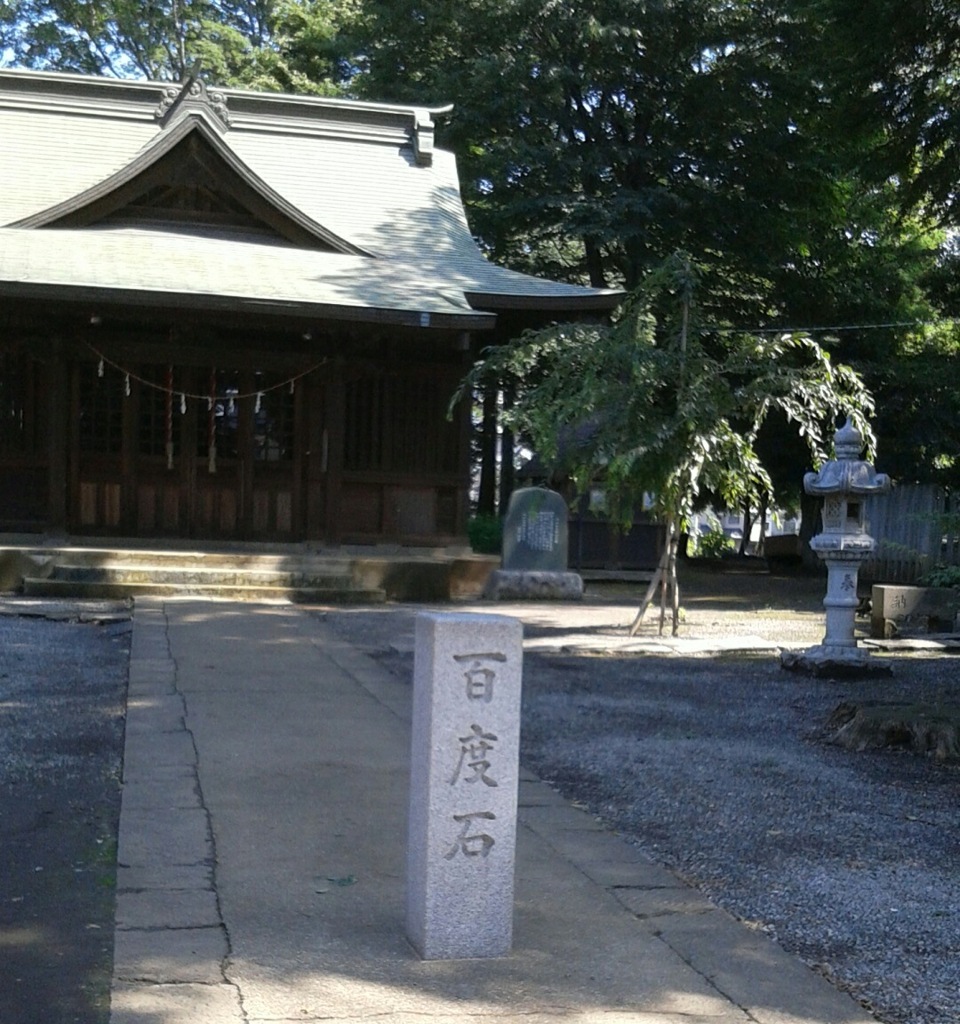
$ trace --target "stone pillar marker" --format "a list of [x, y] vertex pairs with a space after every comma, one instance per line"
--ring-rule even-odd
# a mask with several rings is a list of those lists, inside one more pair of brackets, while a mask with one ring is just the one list
[[497, 615], [424, 612], [416, 618], [411, 775], [408, 827], [406, 929], [408, 938], [424, 960], [504, 956], [511, 949], [519, 760], [520, 705], [522, 670], [522, 626], [518, 619]]

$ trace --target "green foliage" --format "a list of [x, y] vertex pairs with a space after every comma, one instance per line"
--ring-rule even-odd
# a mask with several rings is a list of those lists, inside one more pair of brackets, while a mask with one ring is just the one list
[[674, 249], [684, 245], [720, 255], [734, 243], [745, 255], [759, 240], [746, 226], [747, 214], [761, 219], [769, 250], [772, 206], [750, 198], [760, 193], [749, 181], [760, 170], [765, 178], [764, 196], [779, 188], [778, 207], [798, 197], [806, 206], [814, 189], [812, 162], [804, 176], [797, 157], [808, 143], [795, 129], [789, 135], [785, 104], [798, 90], [780, 86], [777, 34], [791, 27], [783, 18], [773, 27], [746, 15], [755, 5], [694, 0], [640, 6], [630, 0], [582, 0], [574, 5], [526, 0], [399, 0], [390, 4], [367, 4], [356, 26], [359, 74], [353, 86], [364, 94], [424, 102], [450, 98], [456, 103], [446, 136], [461, 156], [466, 193], [476, 231], [493, 256], [520, 269], [537, 269], [572, 279], [636, 287], [644, 273]]
[[945, 223], [960, 224], [960, 208], [957, 203], [957, 184], [960, 179], [960, 149], [955, 145], [960, 124], [960, 23], [955, 4], [947, 0], [913, 0], [908, 5], [899, 0], [810, 0], [809, 7], [823, 28], [823, 46], [817, 58], [834, 97], [838, 122], [845, 125], [849, 138], [862, 140], [861, 165], [873, 182], [897, 181], [905, 210], [920, 204], [935, 210]]
[[[910, 63], [912, 53], [931, 53], [943, 69], [956, 25], [948, 33], [940, 0], [921, 0], [922, 17], [895, 0], [866, 0], [875, 15], [867, 26], [852, 0], [672, 0], [643, 6], [628, 0], [585, 0], [564, 4], [527, 0], [398, 0], [389, 4], [362, 3], [348, 33], [353, 92], [373, 98], [455, 103], [441, 136], [457, 153], [471, 226], [490, 257], [519, 270], [584, 283], [634, 288], [674, 250], [699, 253], [701, 322], [792, 330], [798, 325], [842, 325], [842, 330], [813, 335], [837, 360], [862, 370], [876, 392], [882, 453], [896, 454], [897, 471], [911, 466], [909, 448], [919, 430], [905, 419], [924, 399], [923, 388], [908, 393], [897, 381], [902, 359], [941, 351], [946, 329], [853, 327], [931, 321], [940, 314], [960, 316], [960, 299], [947, 304], [955, 275], [939, 269], [945, 238], [910, 185], [920, 123], [891, 121], [898, 80], [917, 107], [956, 121], [956, 109], [922, 96], [922, 83], [933, 77]], [[773, 415], [761, 440], [780, 500], [795, 500], [793, 463], [799, 452], [782, 417]], [[954, 449], [952, 430], [927, 443], [907, 476], [941, 480], [942, 455]], [[894, 132], [907, 133], [894, 174], [889, 150]], [[886, 44], [887, 24], [907, 22], [902, 36]], [[886, 98], [870, 98], [873, 81], [885, 82]], [[960, 148], [950, 145], [941, 155], [956, 161]], [[891, 49], [898, 69], [884, 67]]]
[[499, 517], [490, 515], [479, 515], [468, 520], [467, 532], [471, 547], [474, 552], [482, 554], [500, 554], [502, 543], [502, 522]]
[[134, 0], [8, 0], [0, 4], [0, 42], [15, 63], [25, 67], [158, 80], [182, 80], [198, 59], [206, 79], [218, 85], [241, 85], [260, 89], [326, 93], [340, 91], [339, 48], [331, 45], [354, 0], [328, 0], [324, 4], [300, 0], [166, 0], [145, 5]]
[[960, 587], [960, 565], [939, 565], [926, 573], [919, 581], [921, 585], [931, 587]]
[[697, 541], [696, 549], [693, 553], [696, 557], [709, 558], [719, 558], [735, 553], [735, 543], [720, 530], [712, 530], [700, 535]]
[[389, 4], [363, 4], [347, 35], [357, 73], [350, 88], [364, 96], [419, 102], [454, 101], [443, 141], [457, 150], [472, 227], [493, 258], [519, 269], [599, 285], [637, 286], [645, 274], [678, 248], [703, 254], [704, 316], [749, 325], [886, 322], [905, 319], [915, 302], [915, 276], [933, 263], [933, 247], [915, 244], [899, 226], [894, 184], [865, 187], [858, 173], [868, 138], [833, 118], [834, 101], [819, 66], [831, 43], [821, 24], [820, 0], [674, 0], [642, 6], [630, 0], [582, 0], [568, 4], [526, 0], [397, 0]]
[[679, 535], [689, 523], [702, 491], [711, 491], [727, 507], [767, 505], [773, 483], [755, 448], [756, 436], [772, 410], [776, 410], [801, 434], [815, 464], [824, 460], [840, 413], [849, 414], [872, 449], [872, 399], [853, 370], [833, 363], [828, 353], [810, 338], [796, 335], [747, 335], [702, 324], [695, 299], [701, 278], [688, 257], [677, 253], [647, 277], [609, 325], [575, 323], [529, 332], [512, 344], [490, 350], [463, 383], [463, 390], [497, 382], [513, 391], [516, 401], [508, 413], [511, 427], [526, 436], [546, 465], [571, 477], [581, 494], [602, 485], [611, 521], [628, 528], [635, 510], [650, 498], [667, 531], [663, 557], [630, 632], [637, 630], [658, 583], [662, 592], [660, 628], [664, 629], [667, 594], [672, 605], [674, 635], [679, 625], [676, 555]]
[[755, 450], [756, 435], [772, 409], [778, 410], [804, 440], [815, 465], [826, 459], [838, 415], [848, 413], [871, 444], [872, 400], [853, 370], [833, 363], [827, 352], [809, 338], [795, 335], [746, 335], [707, 328], [699, 322], [695, 300], [699, 277], [688, 258], [678, 253], [650, 276], [609, 325], [568, 324], [528, 333], [511, 345], [490, 351], [465, 381], [466, 388], [491, 379], [510, 381], [517, 392], [510, 423], [525, 435], [546, 465], [569, 473], [583, 494], [590, 486], [604, 486], [612, 517], [627, 526], [646, 495], [653, 496], [654, 508], [672, 528], [683, 529], [694, 511], [700, 491], [710, 489], [728, 508], [760, 503], [773, 483]]

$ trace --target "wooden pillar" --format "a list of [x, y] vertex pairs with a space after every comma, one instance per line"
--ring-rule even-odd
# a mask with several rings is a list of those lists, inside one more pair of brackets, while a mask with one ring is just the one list
[[344, 456], [346, 407], [342, 372], [337, 368], [331, 375], [325, 386], [324, 402], [325, 418], [323, 444], [323, 457], [326, 484], [325, 491], [326, 506], [325, 515], [327, 541], [332, 544], [339, 544], [343, 533], [341, 517], [342, 480]]
[[[459, 482], [457, 488], [455, 534], [461, 537], [466, 536], [471, 511], [470, 504], [470, 497], [472, 470], [472, 403], [470, 394], [465, 394], [461, 401], [457, 419], [459, 429], [458, 436], [458, 462]], [[467, 372], [466, 367], [463, 372]]]
[[301, 395], [302, 423], [298, 416], [298, 446], [303, 445], [304, 501], [304, 533], [307, 540], [324, 539], [326, 526], [326, 509], [325, 500], [326, 478], [325, 451], [325, 385], [319, 373], [313, 371], [296, 386]]
[[61, 341], [56, 338], [51, 345], [51, 359], [48, 365], [48, 403], [47, 412], [48, 434], [48, 491], [47, 528], [59, 531], [67, 529], [69, 484], [71, 471], [69, 458], [70, 438], [69, 424], [77, 420], [71, 414], [75, 407], [70, 386], [70, 377]]
[[121, 529], [129, 536], [134, 536], [138, 533], [137, 484], [137, 472], [139, 440], [138, 435], [139, 401], [140, 385], [138, 381], [128, 378], [127, 385], [129, 392], [125, 397], [122, 407], [121, 446], [121, 496], [120, 517]]
[[237, 469], [238, 505], [238, 517], [239, 535], [244, 538], [253, 536], [254, 516], [253, 510], [254, 496], [254, 478], [255, 468], [253, 455], [254, 445], [254, 428], [256, 381], [252, 371], [244, 371], [239, 376], [239, 393], [248, 397], [238, 399]]
[[[182, 414], [179, 407], [181, 400], [179, 395], [174, 398], [175, 415], [180, 424], [181, 453], [179, 462], [181, 494], [180, 499], [180, 528], [184, 536], [195, 537], [199, 531], [199, 499], [197, 478], [199, 461], [198, 450], [200, 403], [196, 400], [184, 400]], [[183, 367], [181, 379], [181, 394], [200, 394], [202, 374], [194, 367]]]
[[292, 410], [292, 441], [293, 449], [290, 454], [291, 492], [291, 528], [293, 540], [303, 539], [306, 535], [306, 524], [304, 491], [305, 469], [305, 448], [309, 448], [309, 444], [305, 444], [306, 434], [304, 424], [305, 407], [304, 402], [304, 380], [300, 379], [294, 383]]

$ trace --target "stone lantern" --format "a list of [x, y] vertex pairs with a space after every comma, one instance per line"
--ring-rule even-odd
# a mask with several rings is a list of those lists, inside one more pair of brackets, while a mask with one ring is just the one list
[[808, 669], [825, 674], [834, 671], [855, 673], [868, 664], [870, 654], [858, 647], [854, 634], [856, 612], [858, 605], [858, 575], [861, 564], [875, 551], [875, 541], [868, 535], [864, 512], [865, 497], [889, 491], [891, 482], [887, 475], [877, 473], [872, 464], [861, 460], [863, 439], [849, 419], [835, 434], [835, 458], [825, 463], [817, 473], [807, 473], [804, 478], [804, 489], [808, 494], [823, 497], [822, 532], [811, 540], [810, 547], [827, 566], [827, 593], [823, 603], [826, 611], [826, 632], [821, 645], [782, 660], [785, 667]]

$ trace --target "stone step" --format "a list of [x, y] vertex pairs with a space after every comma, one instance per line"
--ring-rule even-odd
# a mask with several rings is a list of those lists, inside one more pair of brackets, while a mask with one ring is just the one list
[[122, 582], [106, 580], [84, 581], [53, 576], [48, 578], [25, 577], [23, 581], [23, 594], [27, 597], [67, 597], [116, 600], [140, 596], [221, 598], [238, 601], [291, 601], [295, 603], [340, 604], [383, 603], [387, 597], [382, 589], [362, 588], [351, 585], [327, 587], [211, 583], [146, 581], [138, 582]]
[[114, 583], [118, 584], [165, 583], [187, 586], [243, 586], [305, 588], [333, 590], [353, 587], [352, 577], [347, 573], [337, 573], [325, 565], [322, 572], [305, 570], [302, 566], [289, 569], [244, 568], [228, 564], [220, 566], [198, 565], [116, 564], [112, 563], [99, 565], [58, 565], [51, 575], [56, 579], [81, 583]]
[[225, 568], [267, 572], [274, 571], [301, 571], [340, 576], [350, 574], [352, 559], [343, 556], [306, 554], [294, 552], [283, 554], [268, 554], [253, 552], [166, 550], [81, 548], [72, 547], [68, 551], [41, 548], [21, 549], [21, 556], [35, 559], [39, 564], [52, 559], [64, 559], [72, 567], [92, 567], [151, 566], [166, 568], [206, 569]]
[[333, 602], [327, 591], [343, 593], [342, 602], [362, 600], [437, 601], [480, 596], [486, 578], [500, 559], [452, 550], [388, 548], [384, 546], [323, 548], [306, 544], [219, 544], [207, 546], [202, 542], [160, 541], [141, 542], [119, 539], [115, 547], [95, 538], [80, 538], [70, 542], [38, 544], [15, 539], [4, 544], [0, 534], [0, 592], [20, 592], [38, 595], [44, 579], [60, 579], [47, 590], [69, 596], [71, 585], [75, 593], [93, 597], [92, 586], [101, 587], [101, 592], [124, 597], [136, 593], [211, 593], [207, 588], [252, 586], [277, 589], [261, 591], [270, 597], [295, 590], [321, 592], [306, 599]]

